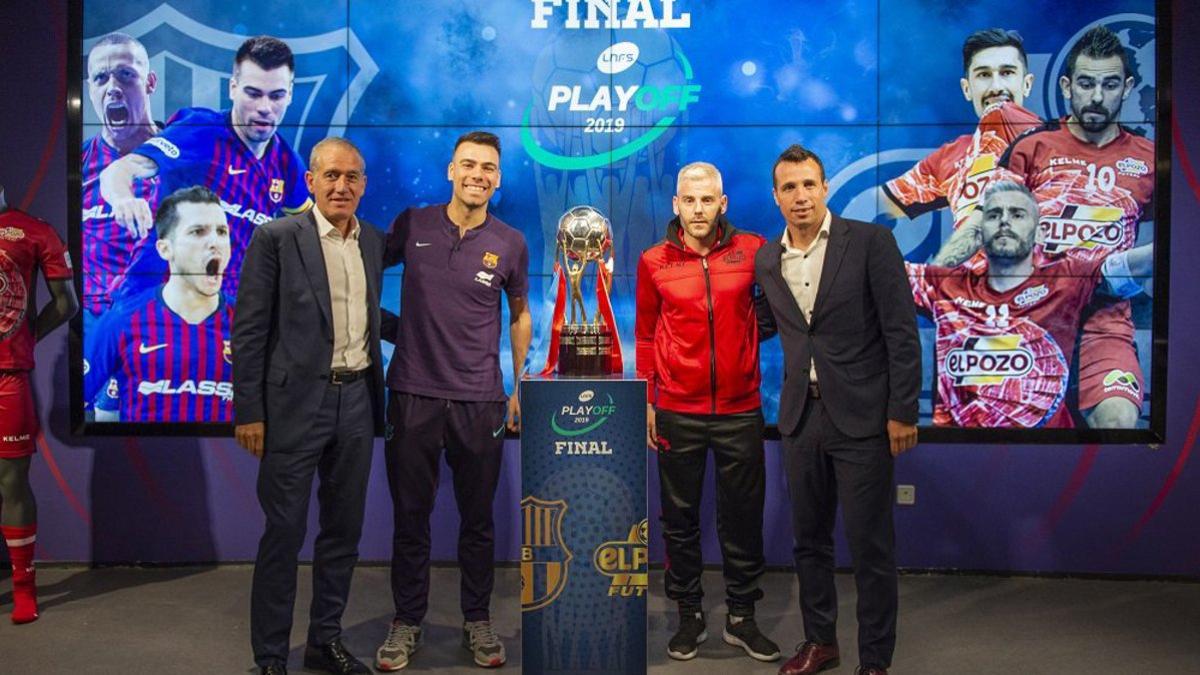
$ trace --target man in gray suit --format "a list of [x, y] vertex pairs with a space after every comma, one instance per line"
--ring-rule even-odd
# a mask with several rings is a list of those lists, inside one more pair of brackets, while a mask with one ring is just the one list
[[380, 294], [383, 240], [375, 227], [354, 217], [366, 184], [365, 162], [355, 146], [342, 138], [327, 138], [314, 146], [305, 180], [317, 206], [304, 213], [272, 221], [255, 230], [242, 268], [232, 338], [236, 438], [239, 444], [261, 459], [257, 491], [267, 521], [255, 564], [251, 603], [251, 638], [256, 662], [264, 674], [286, 673], [296, 582], [297, 558], [305, 537], [309, 497], [314, 473], [319, 474], [320, 530], [314, 546], [314, 587], [304, 667], [338, 673], [365, 673], [370, 671], [342, 647], [340, 624], [357, 558], [374, 437], [383, 430], [383, 364], [380, 351]]
[[796, 144], [782, 153], [773, 167], [774, 196], [787, 225], [782, 238], [768, 241], [755, 256], [756, 279], [766, 295], [783, 346], [785, 367], [778, 418], [793, 512], [796, 567], [801, 586], [800, 601], [806, 640], [780, 671], [781, 675], [805, 675], [835, 667], [841, 662], [836, 639], [833, 526], [839, 500], [842, 506], [858, 590], [859, 674], [886, 673], [893, 653], [898, 600], [892, 513], [893, 457], [915, 445], [921, 370], [920, 346], [904, 262], [890, 230], [874, 224], [844, 219], [830, 213], [826, 206], [828, 186], [819, 156]]

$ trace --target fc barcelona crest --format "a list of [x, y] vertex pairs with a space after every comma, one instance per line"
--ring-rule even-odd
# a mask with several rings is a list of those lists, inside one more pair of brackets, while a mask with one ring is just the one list
[[271, 200], [277, 203], [282, 201], [284, 195], [285, 181], [279, 178], [275, 178], [271, 180], [269, 188], [269, 195]]
[[494, 269], [497, 267], [499, 260], [499, 255], [492, 252], [485, 252], [482, 259], [482, 264], [489, 269]]
[[224, 361], [228, 364], [232, 364], [232, 357], [231, 340], [223, 340], [223, 357]]
[[570, 563], [573, 557], [562, 538], [562, 522], [567, 509], [566, 500], [545, 501], [530, 495], [521, 500], [523, 531], [521, 554], [521, 593], [522, 611], [538, 610], [554, 602], [566, 586]]

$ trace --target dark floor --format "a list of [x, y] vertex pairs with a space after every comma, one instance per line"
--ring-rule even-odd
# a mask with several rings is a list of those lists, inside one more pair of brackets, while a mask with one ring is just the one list
[[[898, 646], [892, 672], [901, 674], [974, 673], [1200, 673], [1200, 583], [1078, 580], [953, 576], [905, 576], [901, 578], [901, 609]], [[42, 619], [24, 627], [0, 621], [0, 673], [246, 673], [254, 668], [248, 641], [249, 566], [231, 565], [214, 568], [136, 569], [41, 568]], [[460, 646], [456, 569], [442, 568], [434, 570], [433, 607], [426, 625], [426, 642], [408, 670], [453, 673], [479, 673]], [[650, 673], [686, 673], [773, 672], [778, 664], [759, 664], [721, 642], [717, 631], [693, 662], [672, 662], [665, 656], [665, 644], [675, 623], [673, 610], [657, 592], [650, 597]], [[346, 645], [366, 662], [387, 630], [391, 609], [387, 569], [369, 565], [358, 570], [344, 626]], [[765, 579], [767, 597], [758, 607], [759, 624], [788, 654], [801, 639], [795, 577], [785, 572], [770, 572]], [[856, 665], [852, 578], [840, 574], [842, 667], [828, 672], [852, 674]], [[495, 602], [492, 614], [510, 655], [508, 671], [515, 673], [521, 662], [519, 608], [513, 603]], [[300, 672], [308, 596], [309, 570], [303, 567], [291, 662], [293, 672]], [[499, 570], [496, 598], [517, 598], [518, 572], [512, 567]], [[710, 591], [710, 623], [722, 622], [719, 575], [709, 571], [704, 580]], [[10, 611], [9, 581], [0, 582], [0, 613]], [[651, 575], [652, 590], [662, 588], [660, 572]]]

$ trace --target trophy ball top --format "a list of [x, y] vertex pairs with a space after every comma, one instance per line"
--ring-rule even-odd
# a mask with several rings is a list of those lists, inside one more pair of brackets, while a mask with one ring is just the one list
[[612, 246], [611, 223], [596, 209], [587, 205], [570, 208], [559, 220], [557, 239], [566, 256], [572, 260], [592, 261], [601, 259]]

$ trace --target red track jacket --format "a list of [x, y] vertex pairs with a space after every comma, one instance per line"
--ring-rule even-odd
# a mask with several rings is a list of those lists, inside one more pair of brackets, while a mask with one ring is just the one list
[[662, 241], [643, 252], [639, 262], [636, 284], [636, 375], [648, 381], [648, 402], [668, 411], [695, 414], [728, 414], [749, 411], [760, 407], [759, 336], [756, 308], [754, 285], [754, 257], [765, 240], [757, 234], [737, 231], [722, 215], [717, 242], [708, 256], [701, 256], [683, 243], [679, 218], [672, 220]]

